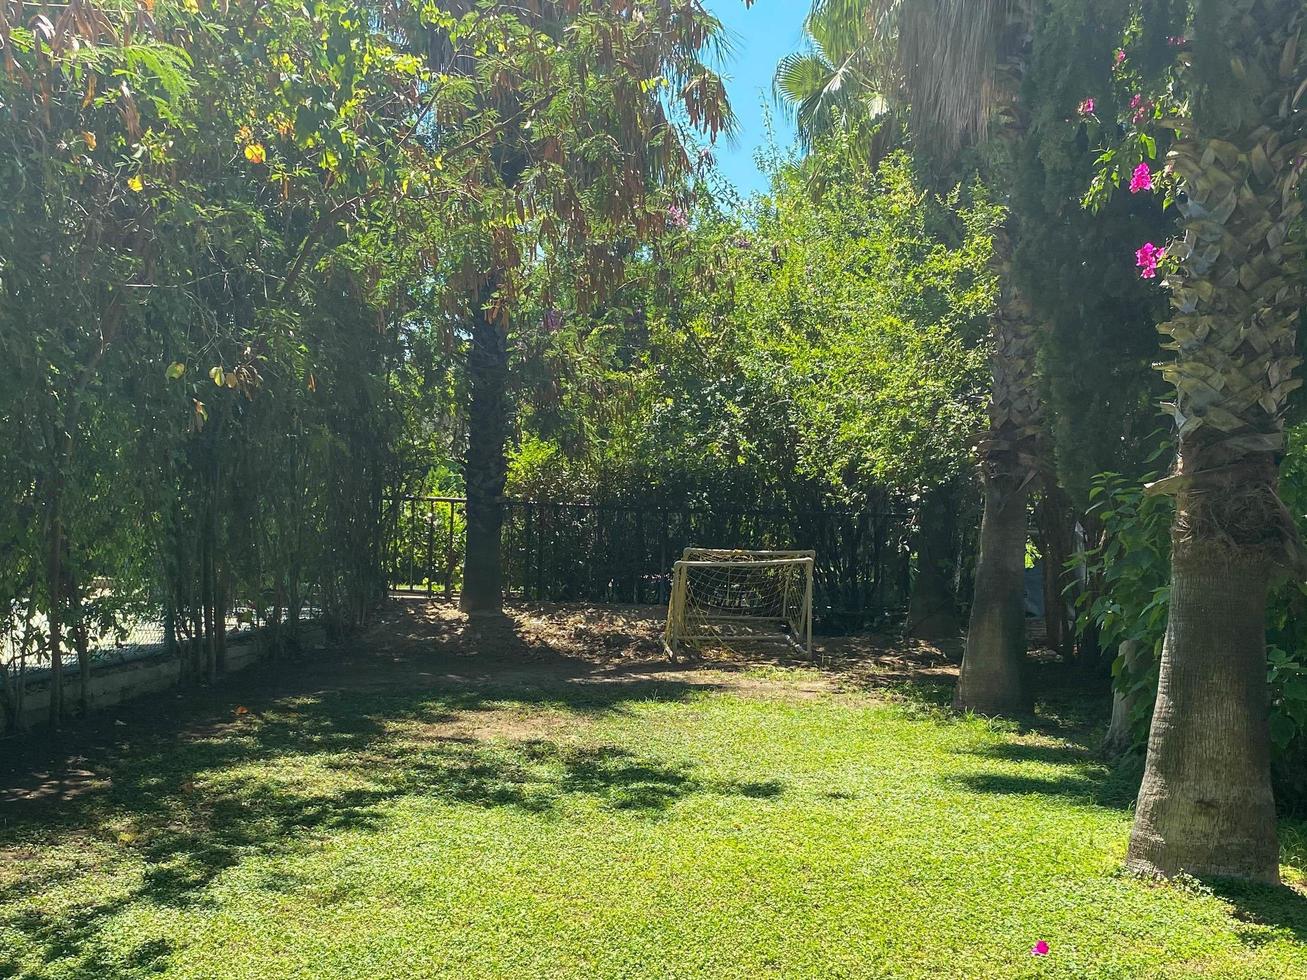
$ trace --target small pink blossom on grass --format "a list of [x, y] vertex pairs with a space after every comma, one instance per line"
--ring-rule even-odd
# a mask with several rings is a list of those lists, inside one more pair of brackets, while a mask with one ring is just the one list
[[1136, 251], [1137, 267], [1141, 269], [1141, 278], [1148, 279], [1156, 279], [1158, 262], [1165, 257], [1165, 250], [1149, 242]]
[[1167, 42], [1170, 46], [1177, 47], [1181, 47], [1187, 43], [1187, 39], [1183, 36], [1170, 36], [1167, 38]]
[[1152, 191], [1154, 187], [1151, 170], [1146, 162], [1141, 162], [1134, 171], [1128, 188], [1132, 194], [1137, 194], [1143, 191]]
[[1079, 105], [1078, 109], [1080, 116], [1090, 116], [1094, 114], [1096, 105], [1094, 98], [1087, 98]]
[[1033, 956], [1047, 956], [1050, 952], [1050, 945], [1045, 941], [1040, 939], [1031, 949], [1030, 954]]

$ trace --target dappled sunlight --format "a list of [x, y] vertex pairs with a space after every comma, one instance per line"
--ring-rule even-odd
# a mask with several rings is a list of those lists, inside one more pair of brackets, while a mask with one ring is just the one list
[[[1114, 863], [1098, 847], [1120, 848], [1127, 814], [1115, 773], [1088, 748], [1089, 731], [1063, 719], [1053, 735], [1022, 725], [962, 717], [861, 680], [878, 665], [849, 659], [841, 671], [758, 662], [656, 668], [657, 664], [555, 655], [490, 675], [507, 654], [471, 633], [448, 637], [445, 613], [427, 616], [406, 608], [364, 646], [281, 676], [280, 688], [252, 685], [228, 693], [215, 715], [108, 727], [122, 741], [87, 753], [82, 764], [99, 782], [64, 796], [55, 827], [46, 796], [14, 797], [0, 841], [0, 933], [9, 936], [13, 968], [111, 979], [180, 965], [199, 940], [172, 933], [158, 914], [226, 918], [270, 900], [297, 907], [302, 929], [377, 902], [375, 876], [399, 876], [407, 890], [456, 888], [448, 869], [430, 880], [392, 855], [415, 832], [428, 838], [426, 861], [504, 862], [495, 834], [531, 869], [527, 881], [575, 866], [598, 896], [609, 861], [641, 866], [640, 846], [670, 847], [680, 873], [762, 889], [751, 902], [794, 901], [783, 882], [817, 876], [831, 901], [867, 877], [872, 893], [849, 892], [849, 901], [869, 909], [900, 887], [964, 905], [982, 900], [980, 853], [995, 849], [1011, 862], [1036, 844], [1022, 822], [1066, 835], [1050, 868], [1028, 868], [1031, 898], [1069, 874], [1091, 893]], [[1302, 926], [1295, 905], [1272, 893], [1226, 894], [1228, 929], [1243, 948], [1280, 956]], [[117, 937], [128, 922], [153, 922], [127, 947]], [[917, 865], [902, 885], [887, 882], [902, 862]], [[937, 840], [936, 819], [951, 826], [953, 840]], [[589, 842], [575, 854], [557, 847], [580, 838]], [[951, 901], [940, 890], [960, 872]], [[191, 710], [203, 709], [209, 694], [198, 692]], [[322, 861], [349, 862], [324, 874]], [[364, 664], [371, 684], [355, 684]]]

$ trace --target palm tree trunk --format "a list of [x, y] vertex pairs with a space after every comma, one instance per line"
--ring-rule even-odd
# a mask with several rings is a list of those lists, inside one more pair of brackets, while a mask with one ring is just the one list
[[1178, 542], [1174, 553], [1170, 616], [1149, 743], [1147, 767], [1139, 796], [1127, 863], [1132, 870], [1169, 875], [1184, 872], [1200, 876], [1227, 876], [1277, 883], [1279, 863], [1275, 809], [1270, 779], [1269, 709], [1265, 662], [1265, 622], [1269, 566], [1263, 554], [1233, 551], [1210, 542]]
[[1278, 571], [1302, 572], [1303, 549], [1294, 520], [1277, 494], [1288, 396], [1300, 385], [1296, 345], [1304, 298], [1299, 165], [1306, 148], [1296, 110], [1304, 69], [1300, 55], [1303, 6], [1290, 0], [1227, 0], [1205, 6], [1194, 31], [1244, 69], [1248, 85], [1243, 112], [1217, 112], [1198, 101], [1200, 117], [1185, 121], [1167, 164], [1184, 184], [1183, 237], [1167, 247], [1173, 264], [1165, 283], [1173, 293], [1174, 318], [1159, 326], [1176, 355], [1163, 371], [1176, 390], [1171, 409], [1178, 425], [1179, 451], [1175, 474], [1150, 488], [1153, 493], [1176, 493], [1170, 616], [1128, 864], [1137, 871], [1278, 881], [1279, 865], [1271, 781], [1265, 631], [1268, 578]]
[[1025, 486], [1010, 477], [986, 479], [974, 594], [964, 656], [954, 707], [986, 715], [1021, 714], [1032, 708], [1025, 676], [1026, 635], [1024, 612], [1024, 563], [1027, 534], [1026, 505], [1028, 492]]
[[1026, 638], [1024, 614], [1024, 573], [1027, 536], [1027, 503], [1030, 486], [1038, 472], [1042, 424], [1042, 407], [1035, 379], [1037, 336], [1027, 307], [1011, 284], [1011, 244], [1001, 231], [995, 241], [996, 264], [1004, 290], [994, 322], [993, 386], [989, 410], [990, 428], [980, 447], [984, 488], [984, 507], [975, 577], [975, 587], [963, 664], [955, 699], [955, 708], [985, 714], [1026, 713], [1033, 707], [1024, 677]]
[[501, 538], [503, 521], [503, 496], [506, 484], [507, 388], [508, 366], [506, 332], [490, 313], [479, 305], [475, 314], [467, 366], [470, 388], [467, 453], [465, 466], [467, 530], [466, 535], [466, 560], [460, 606], [469, 613], [498, 613], [502, 608]]

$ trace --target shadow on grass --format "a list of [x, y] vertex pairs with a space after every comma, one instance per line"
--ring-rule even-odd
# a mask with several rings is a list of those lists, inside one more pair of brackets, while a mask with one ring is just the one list
[[908, 681], [892, 683], [885, 686], [884, 690], [901, 702], [916, 709], [927, 712], [952, 712], [955, 684], [943, 682], [936, 683]]
[[[100, 778], [67, 798], [6, 798], [0, 848], [28, 856], [22, 875], [0, 877], [0, 928], [22, 936], [17, 948], [0, 950], [0, 977], [40, 964], [30, 975], [110, 980], [165, 968], [172, 949], [157, 937], [132, 950], [115, 949], [100, 933], [117, 914], [138, 903], [186, 908], [209, 901], [207, 887], [227, 869], [253, 858], [289, 853], [328, 833], [381, 830], [399, 799], [514, 810], [524, 815], [561, 821], [581, 805], [655, 820], [679, 801], [697, 794], [727, 794], [768, 801], [784, 792], [781, 783], [711, 780], [691, 766], [616, 747], [533, 736], [531, 725], [542, 716], [592, 715], [623, 711], [631, 702], [682, 702], [715, 686], [672, 678], [587, 677], [585, 664], [574, 663], [538, 676], [523, 675], [503, 684], [474, 680], [424, 692], [363, 686], [310, 690], [269, 702], [267, 692], [247, 691], [249, 703], [268, 707], [197, 729], [180, 713], [170, 722], [106, 730], [114, 743], [88, 751], [76, 761]], [[55, 913], [36, 899], [60, 884], [66, 892], [84, 874], [119, 877], [108, 897], [73, 903]], [[40, 860], [46, 848], [86, 840], [90, 871]], [[503, 624], [474, 624], [469, 635], [493, 632], [502, 641]], [[412, 669], [414, 658], [393, 658], [398, 671]], [[390, 659], [369, 668], [383, 674]]]
[[1298, 942], [1307, 942], [1307, 896], [1286, 885], [1268, 886], [1221, 879], [1217, 879], [1208, 883], [1214, 894], [1228, 902], [1234, 907], [1234, 917], [1241, 924], [1236, 930], [1242, 943], [1250, 947], [1260, 946], [1286, 935]]
[[[1003, 742], [976, 754], [1004, 761], [1025, 762], [1062, 767], [1062, 772], [1053, 776], [989, 773], [965, 775], [956, 780], [973, 792], [1004, 795], [1038, 795], [1059, 798], [1071, 803], [1128, 810], [1134, 805], [1142, 776], [1143, 758], [1137, 754], [1127, 756], [1110, 767], [1096, 759], [1094, 754], [1079, 746], [1037, 746]], [[1266, 943], [1285, 933], [1298, 942], [1307, 941], [1307, 876], [1300, 880], [1273, 887], [1223, 879], [1206, 880], [1202, 886], [1233, 905], [1239, 939], [1251, 948]], [[1282, 863], [1307, 875], [1307, 828], [1299, 820], [1281, 819]]]
[[1052, 777], [999, 774], [980, 774], [958, 777], [958, 782], [973, 792], [1003, 795], [1037, 795], [1060, 798], [1071, 803], [1121, 809], [1127, 809], [1134, 803], [1137, 787], [1113, 773], [1102, 776], [1077, 772]]
[[[125, 899], [84, 906], [57, 917], [46, 917], [27, 911], [0, 921], [6, 926], [20, 933], [39, 948], [44, 966], [63, 960], [76, 959], [75, 964], [61, 963], [57, 975], [68, 980], [125, 980], [163, 971], [172, 952], [171, 942], [161, 938], [148, 939], [135, 947], [117, 954], [96, 940], [106, 918], [130, 905], [132, 901]], [[11, 948], [0, 952], [0, 976], [42, 977], [44, 972], [20, 972], [26, 968], [17, 958], [20, 951]]]
[[1064, 743], [1054, 745], [1032, 744], [1016, 742], [1005, 742], [990, 746], [979, 753], [983, 756], [1009, 762], [1032, 763], [1047, 765], [1073, 765], [1082, 766], [1094, 763], [1096, 759], [1093, 753], [1080, 744]]

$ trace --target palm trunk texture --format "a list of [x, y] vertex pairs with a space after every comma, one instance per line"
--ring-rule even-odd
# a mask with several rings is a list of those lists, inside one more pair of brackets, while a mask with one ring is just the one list
[[1024, 572], [1027, 537], [1027, 503], [1030, 487], [1039, 470], [1042, 430], [1042, 407], [1035, 380], [1036, 332], [1027, 306], [1013, 287], [1010, 266], [1011, 245], [1002, 234], [994, 244], [1004, 293], [994, 320], [993, 386], [989, 408], [989, 429], [980, 446], [984, 504], [972, 606], [963, 663], [954, 702], [957, 709], [989, 715], [1029, 712], [1032, 702], [1025, 681], [1026, 631], [1024, 617]]

